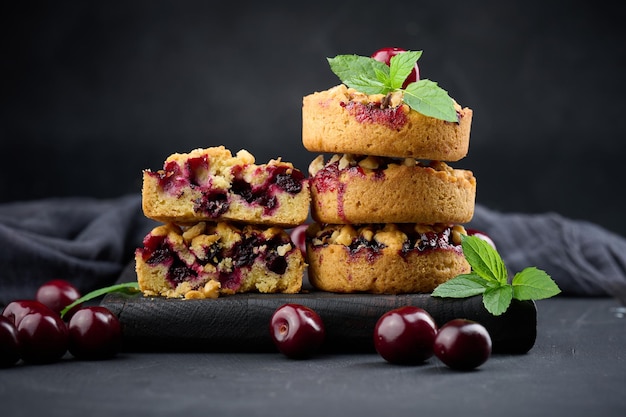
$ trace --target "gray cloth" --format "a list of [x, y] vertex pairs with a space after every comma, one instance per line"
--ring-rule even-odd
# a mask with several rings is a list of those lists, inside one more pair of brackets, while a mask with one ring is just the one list
[[492, 238], [507, 267], [509, 274], [514, 274], [529, 266], [535, 266], [546, 271], [557, 283], [564, 294], [580, 296], [602, 296], [611, 295], [626, 303], [626, 239], [599, 226], [588, 222], [569, 219], [555, 213], [536, 214], [502, 213], [477, 205], [473, 219], [467, 226], [483, 231]]
[[142, 239], [154, 224], [142, 216], [140, 196], [132, 195], [108, 200], [84, 198], [67, 198], [8, 203], [0, 205], [0, 306], [14, 299], [33, 299], [39, 285], [51, 279], [61, 278], [72, 282], [83, 294], [95, 289], [113, 284], [133, 255], [135, 246], [141, 245]]
[[[136, 247], [140, 246], [143, 238], [156, 223], [143, 217], [140, 195], [131, 195], [113, 199], [65, 198], [0, 204], [0, 306], [14, 299], [33, 298], [39, 285], [52, 278], [63, 278], [75, 284], [82, 293], [115, 283], [125, 266], [131, 261]], [[566, 295], [585, 296], [601, 296], [623, 294], [626, 288], [626, 239], [593, 224], [572, 220], [552, 213], [536, 215], [501, 213], [477, 205], [474, 219], [468, 226], [484, 231], [494, 240], [510, 272], [515, 273], [528, 266], [535, 266], [548, 272]]]

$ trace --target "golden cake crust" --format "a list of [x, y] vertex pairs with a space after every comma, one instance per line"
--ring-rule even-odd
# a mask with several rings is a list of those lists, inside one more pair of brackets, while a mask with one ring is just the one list
[[366, 95], [341, 84], [328, 90], [313, 93], [303, 98], [302, 113], [302, 141], [306, 149], [312, 152], [329, 153], [345, 153], [447, 161], [458, 161], [468, 154], [472, 115], [472, 109], [455, 104], [459, 119], [458, 123], [448, 122], [423, 115], [409, 108], [401, 99], [401, 95], [394, 95], [388, 107], [381, 109], [381, 104], [384, 99], [383, 95]]
[[267, 164], [257, 165], [253, 156], [245, 150], [240, 150], [235, 156], [223, 146], [202, 149], [196, 149], [188, 153], [174, 153], [165, 160], [163, 169], [155, 172], [148, 170], [143, 170], [142, 201], [144, 216], [163, 223], [172, 222], [182, 224], [187, 223], [191, 224], [201, 221], [230, 221], [272, 226], [293, 227], [305, 221], [309, 214], [310, 197], [308, 179], [290, 163], [279, 160], [270, 160]]
[[135, 269], [140, 290], [147, 296], [162, 296], [170, 298], [216, 298], [221, 295], [250, 292], [269, 293], [297, 293], [301, 290], [303, 277], [306, 266], [302, 252], [294, 245], [289, 236], [283, 229], [275, 227], [265, 228], [249, 225], [239, 227], [225, 222], [215, 223], [200, 222], [192, 226], [181, 227], [173, 224], [167, 224], [155, 227], [144, 239], [144, 246], [135, 250]]
[[473, 216], [475, 203], [476, 181], [471, 171], [465, 170], [453, 169], [443, 162], [435, 161], [425, 164], [410, 158], [400, 160], [370, 156], [366, 157], [343, 154], [334, 156], [324, 163], [322, 154], [312, 162], [309, 168], [311, 195], [311, 213], [314, 220], [320, 223], [342, 224], [377, 223], [421, 223], [425, 224], [444, 223], [451, 224], [469, 222]]
[[[312, 224], [307, 231], [307, 249], [308, 279], [315, 288], [325, 291], [341, 293], [354, 293], [361, 292], [379, 294], [430, 293], [440, 284], [460, 274], [469, 273], [471, 268], [465, 259], [460, 248], [460, 234], [466, 233], [462, 226], [449, 226], [396, 225], [392, 224], [380, 225], [367, 225], [357, 228], [347, 225], [322, 226], [318, 224]], [[411, 238], [414, 232], [405, 233], [408, 227], [427, 233], [435, 233], [439, 236], [449, 235], [445, 238], [449, 243], [436, 248], [407, 248], [413, 245]]]

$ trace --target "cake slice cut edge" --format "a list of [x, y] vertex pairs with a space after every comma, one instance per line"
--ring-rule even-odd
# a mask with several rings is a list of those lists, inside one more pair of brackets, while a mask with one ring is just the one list
[[143, 246], [135, 250], [135, 268], [140, 289], [145, 296], [161, 296], [169, 298], [216, 298], [220, 296], [251, 292], [266, 293], [297, 293], [301, 291], [306, 264], [301, 251], [291, 240], [289, 235], [284, 229], [277, 227], [263, 227], [249, 224], [239, 225], [226, 222], [199, 222], [191, 226], [183, 226], [171, 223], [155, 227], [144, 237]]
[[304, 222], [308, 218], [310, 201], [309, 181], [304, 174], [291, 163], [275, 158], [264, 164], [256, 164], [254, 156], [244, 149], [234, 155], [222, 145], [208, 148], [199, 148], [187, 153], [176, 153], [169, 156], [165, 161], [162, 169], [155, 171], [147, 169], [143, 171], [142, 198], [142, 209], [146, 217], [164, 223], [192, 224], [201, 221], [219, 221], [240, 222], [270, 226], [293, 227]]

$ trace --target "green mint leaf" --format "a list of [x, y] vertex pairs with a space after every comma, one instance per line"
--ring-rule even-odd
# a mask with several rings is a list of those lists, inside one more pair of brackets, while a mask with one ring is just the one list
[[[404, 91], [403, 100], [414, 110], [424, 115], [451, 122], [458, 122], [458, 117], [453, 101], [445, 90], [439, 87], [435, 82], [425, 79], [409, 84]], [[397, 54], [400, 56], [405, 54]]]
[[422, 51], [407, 51], [391, 57], [389, 65], [390, 69], [389, 73], [390, 85], [391, 89], [401, 89], [404, 82], [410, 74], [416, 63], [422, 55]]
[[390, 67], [383, 63], [372, 58], [355, 55], [339, 55], [334, 58], [327, 58], [331, 69], [339, 78], [343, 83], [350, 87], [369, 95], [372, 94], [386, 94], [385, 88], [381, 89], [381, 84], [384, 86], [388, 84]]
[[345, 82], [348, 86], [369, 95], [376, 94], [386, 94], [388, 89], [385, 83], [381, 81], [362, 77], [355, 77], [349, 81]]
[[492, 315], [497, 316], [501, 315], [508, 309], [513, 297], [513, 290], [511, 285], [507, 284], [503, 284], [503, 285], [487, 288], [483, 294], [483, 305]]
[[432, 296], [441, 297], [462, 298], [469, 297], [483, 293], [488, 286], [488, 282], [486, 280], [475, 274], [463, 274], [449, 280], [437, 286], [432, 292]]
[[474, 272], [483, 278], [489, 281], [495, 281], [506, 285], [508, 276], [505, 264], [496, 249], [484, 240], [475, 236], [462, 236], [462, 247], [465, 258], [472, 268]]
[[513, 294], [513, 298], [520, 300], [536, 300], [549, 298], [562, 292], [558, 286], [546, 272], [535, 267], [528, 267], [515, 275], [512, 281]]
[[77, 305], [82, 303], [93, 299], [111, 292], [129, 292], [131, 293], [139, 291], [139, 287], [137, 282], [130, 282], [126, 283], [118, 284], [98, 289], [88, 293], [73, 302], [67, 306], [60, 312], [61, 318], [70, 310]]

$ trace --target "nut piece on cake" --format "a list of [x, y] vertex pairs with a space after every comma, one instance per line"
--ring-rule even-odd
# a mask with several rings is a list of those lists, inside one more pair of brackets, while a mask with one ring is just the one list
[[302, 253], [292, 242], [287, 232], [277, 227], [264, 228], [253, 225], [236, 226], [225, 222], [215, 223], [201, 222], [189, 227], [183, 227], [171, 224], [157, 226], [144, 238], [143, 247], [135, 250], [136, 271], [140, 289], [146, 296], [155, 296], [195, 298], [215, 298], [220, 295], [249, 292], [272, 293], [298, 293], [301, 289], [305, 265]]
[[190, 224], [202, 221], [229, 221], [285, 227], [294, 227], [304, 222], [308, 215], [310, 200], [308, 179], [290, 163], [277, 159], [261, 165], [256, 165], [254, 156], [245, 150], [241, 150], [234, 156], [223, 146], [204, 149], [197, 149], [185, 154], [172, 154], [165, 160], [163, 169], [157, 171], [143, 170], [142, 205], [146, 217], [165, 223], [169, 222]]

